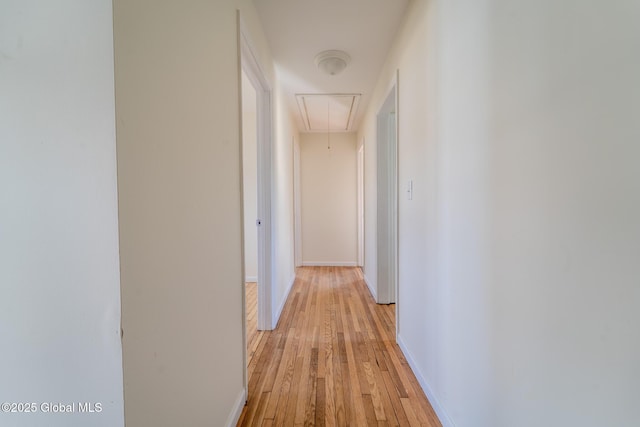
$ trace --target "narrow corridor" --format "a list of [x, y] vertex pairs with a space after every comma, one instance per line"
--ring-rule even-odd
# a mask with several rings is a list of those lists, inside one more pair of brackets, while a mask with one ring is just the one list
[[238, 423], [239, 426], [260, 425], [273, 425], [404, 426], [437, 426], [441, 425], [395, 341], [395, 305], [375, 305], [359, 268], [337, 267], [304, 267], [298, 269], [296, 279], [276, 330], [254, 334], [255, 322], [251, 323], [256, 287], [247, 285], [248, 338], [249, 342], [249, 398]]

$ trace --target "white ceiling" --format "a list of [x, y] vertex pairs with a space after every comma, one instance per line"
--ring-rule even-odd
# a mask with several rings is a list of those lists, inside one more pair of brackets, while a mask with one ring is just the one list
[[296, 97], [299, 112], [307, 132], [327, 132], [327, 130], [335, 132], [347, 132], [352, 130], [354, 121], [358, 108], [360, 98], [360, 94], [321, 95], [315, 94], [298, 94]]
[[[295, 94], [361, 94], [351, 130], [356, 130], [367, 107], [378, 76], [409, 0], [254, 0], [276, 65], [277, 75], [285, 92], [292, 116], [296, 119], [301, 132], [308, 132], [299, 110]], [[315, 65], [314, 58], [319, 52], [333, 49], [346, 51], [350, 56], [352, 61], [342, 73], [332, 76], [323, 73]], [[327, 129], [327, 115], [332, 117], [331, 122], [343, 123], [347, 118], [339, 119], [339, 114], [349, 110], [343, 108], [327, 113], [326, 108], [314, 108], [318, 113], [310, 112], [310, 120], [322, 129]]]

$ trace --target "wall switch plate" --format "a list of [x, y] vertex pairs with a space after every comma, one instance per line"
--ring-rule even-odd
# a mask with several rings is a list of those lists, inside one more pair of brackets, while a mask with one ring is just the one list
[[411, 178], [408, 182], [407, 191], [408, 200], [412, 200], [413, 198], [413, 181]]

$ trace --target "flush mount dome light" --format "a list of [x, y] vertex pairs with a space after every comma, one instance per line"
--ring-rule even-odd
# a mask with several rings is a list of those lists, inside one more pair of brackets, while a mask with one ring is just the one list
[[330, 75], [337, 75], [345, 69], [349, 63], [351, 58], [347, 53], [339, 50], [328, 50], [320, 53], [315, 57], [315, 62], [319, 69]]

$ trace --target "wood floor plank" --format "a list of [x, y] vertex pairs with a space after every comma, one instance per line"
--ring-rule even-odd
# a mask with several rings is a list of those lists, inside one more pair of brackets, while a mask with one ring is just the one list
[[318, 347], [313, 347], [311, 353], [308, 391], [307, 404], [305, 411], [304, 426], [315, 425], [316, 412], [317, 390], [317, 383], [318, 379], [317, 375], [318, 369]]
[[402, 399], [398, 393], [392, 392], [395, 388], [389, 372], [384, 372], [383, 377], [390, 400], [392, 405], [392, 409], [394, 413], [394, 417], [397, 419], [398, 425], [403, 426], [410, 425], [410, 423], [404, 407], [402, 404]]
[[286, 339], [286, 334], [281, 341], [284, 341], [284, 347], [282, 351], [281, 363], [277, 366], [273, 366], [272, 372], [275, 374], [275, 379], [271, 390], [272, 392], [272, 396], [267, 406], [265, 413], [265, 418], [274, 419], [279, 404], [284, 400], [288, 399], [289, 395], [290, 375], [292, 375], [291, 360], [292, 354], [296, 352], [292, 348], [295, 343], [293, 339]]
[[307, 348], [301, 357], [302, 359], [302, 364], [299, 372], [301, 373], [300, 378], [300, 383], [297, 389], [296, 399], [290, 400], [295, 402], [293, 419], [294, 421], [294, 426], [300, 426], [304, 425], [305, 417], [306, 413], [305, 408], [306, 399], [308, 395], [308, 391], [313, 381], [309, 374], [308, 376], [302, 375], [306, 372], [310, 372], [311, 370], [312, 349]]
[[363, 425], [366, 421], [366, 417], [363, 400], [362, 399], [362, 393], [358, 376], [356, 359], [353, 352], [353, 348], [350, 344], [346, 344], [347, 348], [347, 362], [344, 363], [345, 367], [349, 372], [349, 377], [348, 381], [349, 385], [349, 390], [353, 405], [351, 413], [351, 425]]
[[257, 284], [247, 284], [247, 352], [249, 381], [248, 402], [240, 417], [238, 426], [411, 426], [416, 425], [434, 427], [441, 425], [395, 341], [395, 305], [375, 305], [359, 268], [341, 267], [303, 267], [298, 269], [295, 282], [276, 329], [272, 331], [257, 331]]
[[408, 418], [407, 420], [408, 424], [406, 425], [415, 426], [419, 426], [424, 424], [420, 421], [416, 415], [414, 410], [410, 403], [408, 402], [408, 398], [402, 398], [401, 401], [402, 404], [406, 414]]
[[326, 413], [325, 402], [326, 391], [324, 378], [318, 378], [317, 381], [316, 399], [315, 408], [316, 406], [315, 415], [315, 426], [325, 426]]
[[257, 331], [257, 282], [246, 282], [246, 304], [247, 310], [246, 314], [247, 342], [248, 351], [247, 355], [249, 367], [249, 374], [250, 376], [257, 363], [257, 358], [253, 357], [261, 352], [259, 350], [260, 346], [264, 347], [266, 340], [261, 339], [265, 336], [265, 331]]
[[385, 420], [386, 417], [382, 401], [382, 397], [378, 388], [378, 383], [375, 376], [373, 369], [373, 365], [369, 362], [365, 362], [364, 365], [365, 374], [370, 388], [370, 394], [374, 409], [375, 413], [375, 418], [378, 420]]
[[363, 395], [363, 401], [365, 409], [366, 418], [366, 422], [367, 426], [377, 426], [378, 424], [376, 419], [375, 412], [372, 399], [370, 394], [365, 394], [367, 395]]

